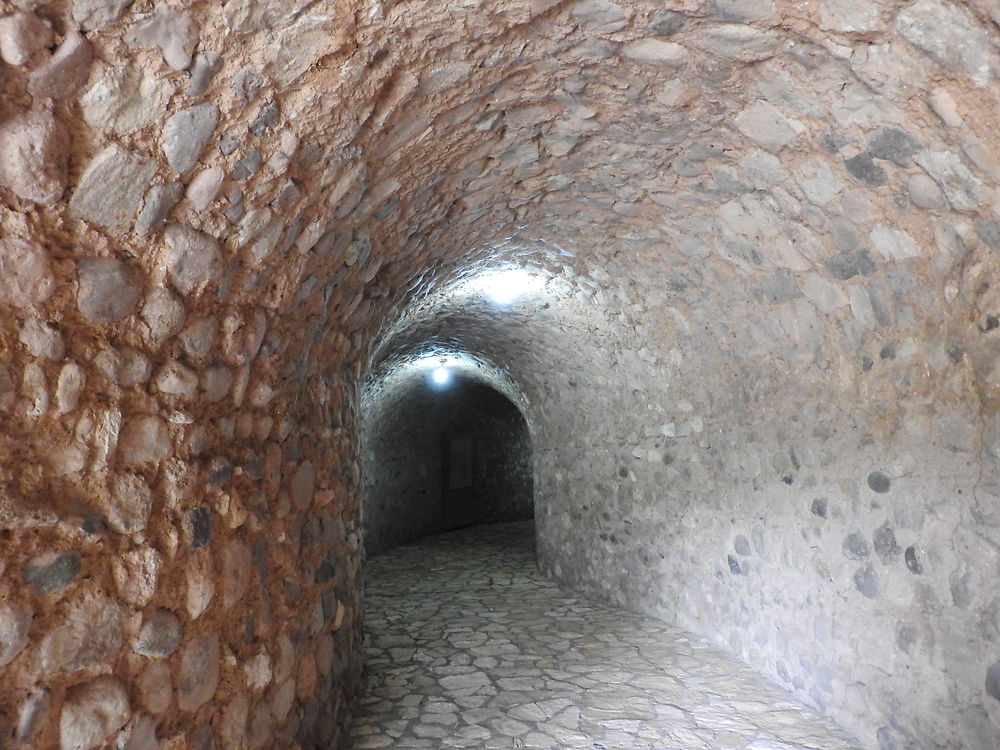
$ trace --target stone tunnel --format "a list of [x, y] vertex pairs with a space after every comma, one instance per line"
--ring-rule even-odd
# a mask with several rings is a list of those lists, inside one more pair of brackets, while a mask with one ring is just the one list
[[[1000, 5], [982, 0], [0, 0], [0, 746], [17, 748], [206, 750], [343, 747], [360, 680], [368, 454], [362, 440], [407, 412], [421, 360], [454, 358], [467, 384], [503, 394], [523, 416], [529, 434], [538, 561], [542, 572], [585, 596], [675, 624], [713, 642], [849, 730], [867, 750], [991, 750], [1000, 744]], [[506, 306], [483, 295], [481, 280], [520, 273], [525, 289]], [[381, 544], [393, 543], [390, 503], [370, 515]]]

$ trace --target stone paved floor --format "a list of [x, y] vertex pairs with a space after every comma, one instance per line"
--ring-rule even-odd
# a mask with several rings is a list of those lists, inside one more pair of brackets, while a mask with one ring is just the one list
[[847, 735], [741, 664], [685, 632], [658, 621], [583, 600], [541, 576], [535, 566], [531, 523], [481, 527], [445, 534], [377, 556], [368, 562], [366, 584], [366, 693], [359, 702], [352, 735], [353, 748], [613, 748], [787, 750], [858, 750]]

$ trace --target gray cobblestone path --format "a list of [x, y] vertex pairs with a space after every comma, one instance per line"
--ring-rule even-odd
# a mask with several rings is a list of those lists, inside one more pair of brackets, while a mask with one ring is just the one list
[[587, 601], [539, 575], [534, 564], [532, 525], [523, 523], [482, 527], [440, 535], [369, 560], [366, 577], [366, 691], [358, 706], [352, 736], [354, 750], [374, 748], [654, 748], [658, 750], [857, 750], [857, 746], [844, 732], [721, 651], [664, 622]]

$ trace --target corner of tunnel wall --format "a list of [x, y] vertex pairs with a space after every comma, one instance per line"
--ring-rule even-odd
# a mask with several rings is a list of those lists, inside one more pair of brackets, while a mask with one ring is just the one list
[[993, 360], [981, 352], [982, 331], [959, 303], [920, 336], [890, 328], [862, 349], [777, 373], [767, 358], [693, 350], [652, 363], [635, 362], [630, 372], [567, 389], [584, 408], [555, 408], [537, 453], [539, 558], [543, 571], [594, 597], [679, 624], [733, 653], [852, 730], [866, 746], [949, 747], [957, 736], [964, 747], [989, 748], [999, 720], [983, 687], [1000, 602], [988, 580], [1000, 563], [996, 542], [998, 486], [995, 385], [990, 375]]

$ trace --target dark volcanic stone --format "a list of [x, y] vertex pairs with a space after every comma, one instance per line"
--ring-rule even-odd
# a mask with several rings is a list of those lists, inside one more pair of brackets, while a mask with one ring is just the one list
[[911, 135], [896, 127], [888, 126], [882, 128], [874, 134], [868, 144], [871, 155], [877, 158], [891, 161], [901, 167], [909, 167], [912, 156], [920, 151], [921, 146]]
[[741, 574], [742, 572], [740, 564], [737, 558], [732, 555], [728, 555], [728, 562], [729, 568], [732, 574], [737, 575]]
[[871, 564], [857, 570], [854, 575], [854, 580], [855, 586], [860, 593], [868, 598], [875, 598], [878, 594], [877, 576]]
[[898, 545], [893, 531], [887, 523], [876, 529], [873, 537], [874, 549], [882, 562], [887, 564], [898, 560], [902, 552], [902, 548]]
[[842, 547], [844, 553], [849, 559], [860, 560], [867, 559], [871, 553], [871, 546], [867, 539], [863, 535], [858, 532], [854, 532], [845, 537]]
[[876, 471], [869, 474], [867, 480], [868, 485], [875, 493], [885, 493], [889, 491], [891, 484], [890, 478], [880, 471]]
[[63, 589], [79, 574], [81, 567], [81, 556], [77, 550], [63, 553], [46, 553], [29, 560], [26, 564], [23, 571], [23, 577], [26, 582], [31, 584], [41, 593], [52, 593]]
[[850, 173], [858, 179], [867, 184], [873, 186], [880, 186], [887, 184], [887, 177], [885, 172], [877, 163], [876, 165], [870, 152], [863, 152], [844, 161], [846, 167]]
[[822, 518], [827, 518], [828, 502], [826, 498], [816, 498], [812, 501], [811, 508], [811, 512], [815, 515]]
[[1000, 701], [1000, 662], [992, 664], [986, 671], [985, 689], [988, 695], [996, 700]]
[[212, 536], [212, 525], [211, 510], [206, 506], [199, 506], [188, 511], [187, 514], [191, 529], [191, 537], [190, 548], [197, 549], [207, 546]]
[[982, 241], [994, 251], [1000, 252], [1000, 223], [994, 220], [982, 218], [977, 218], [974, 221], [976, 231]]
[[674, 34], [681, 30], [685, 24], [686, 18], [682, 13], [674, 11], [664, 10], [656, 14], [651, 21], [648, 30], [649, 35], [654, 36], [669, 36]]

